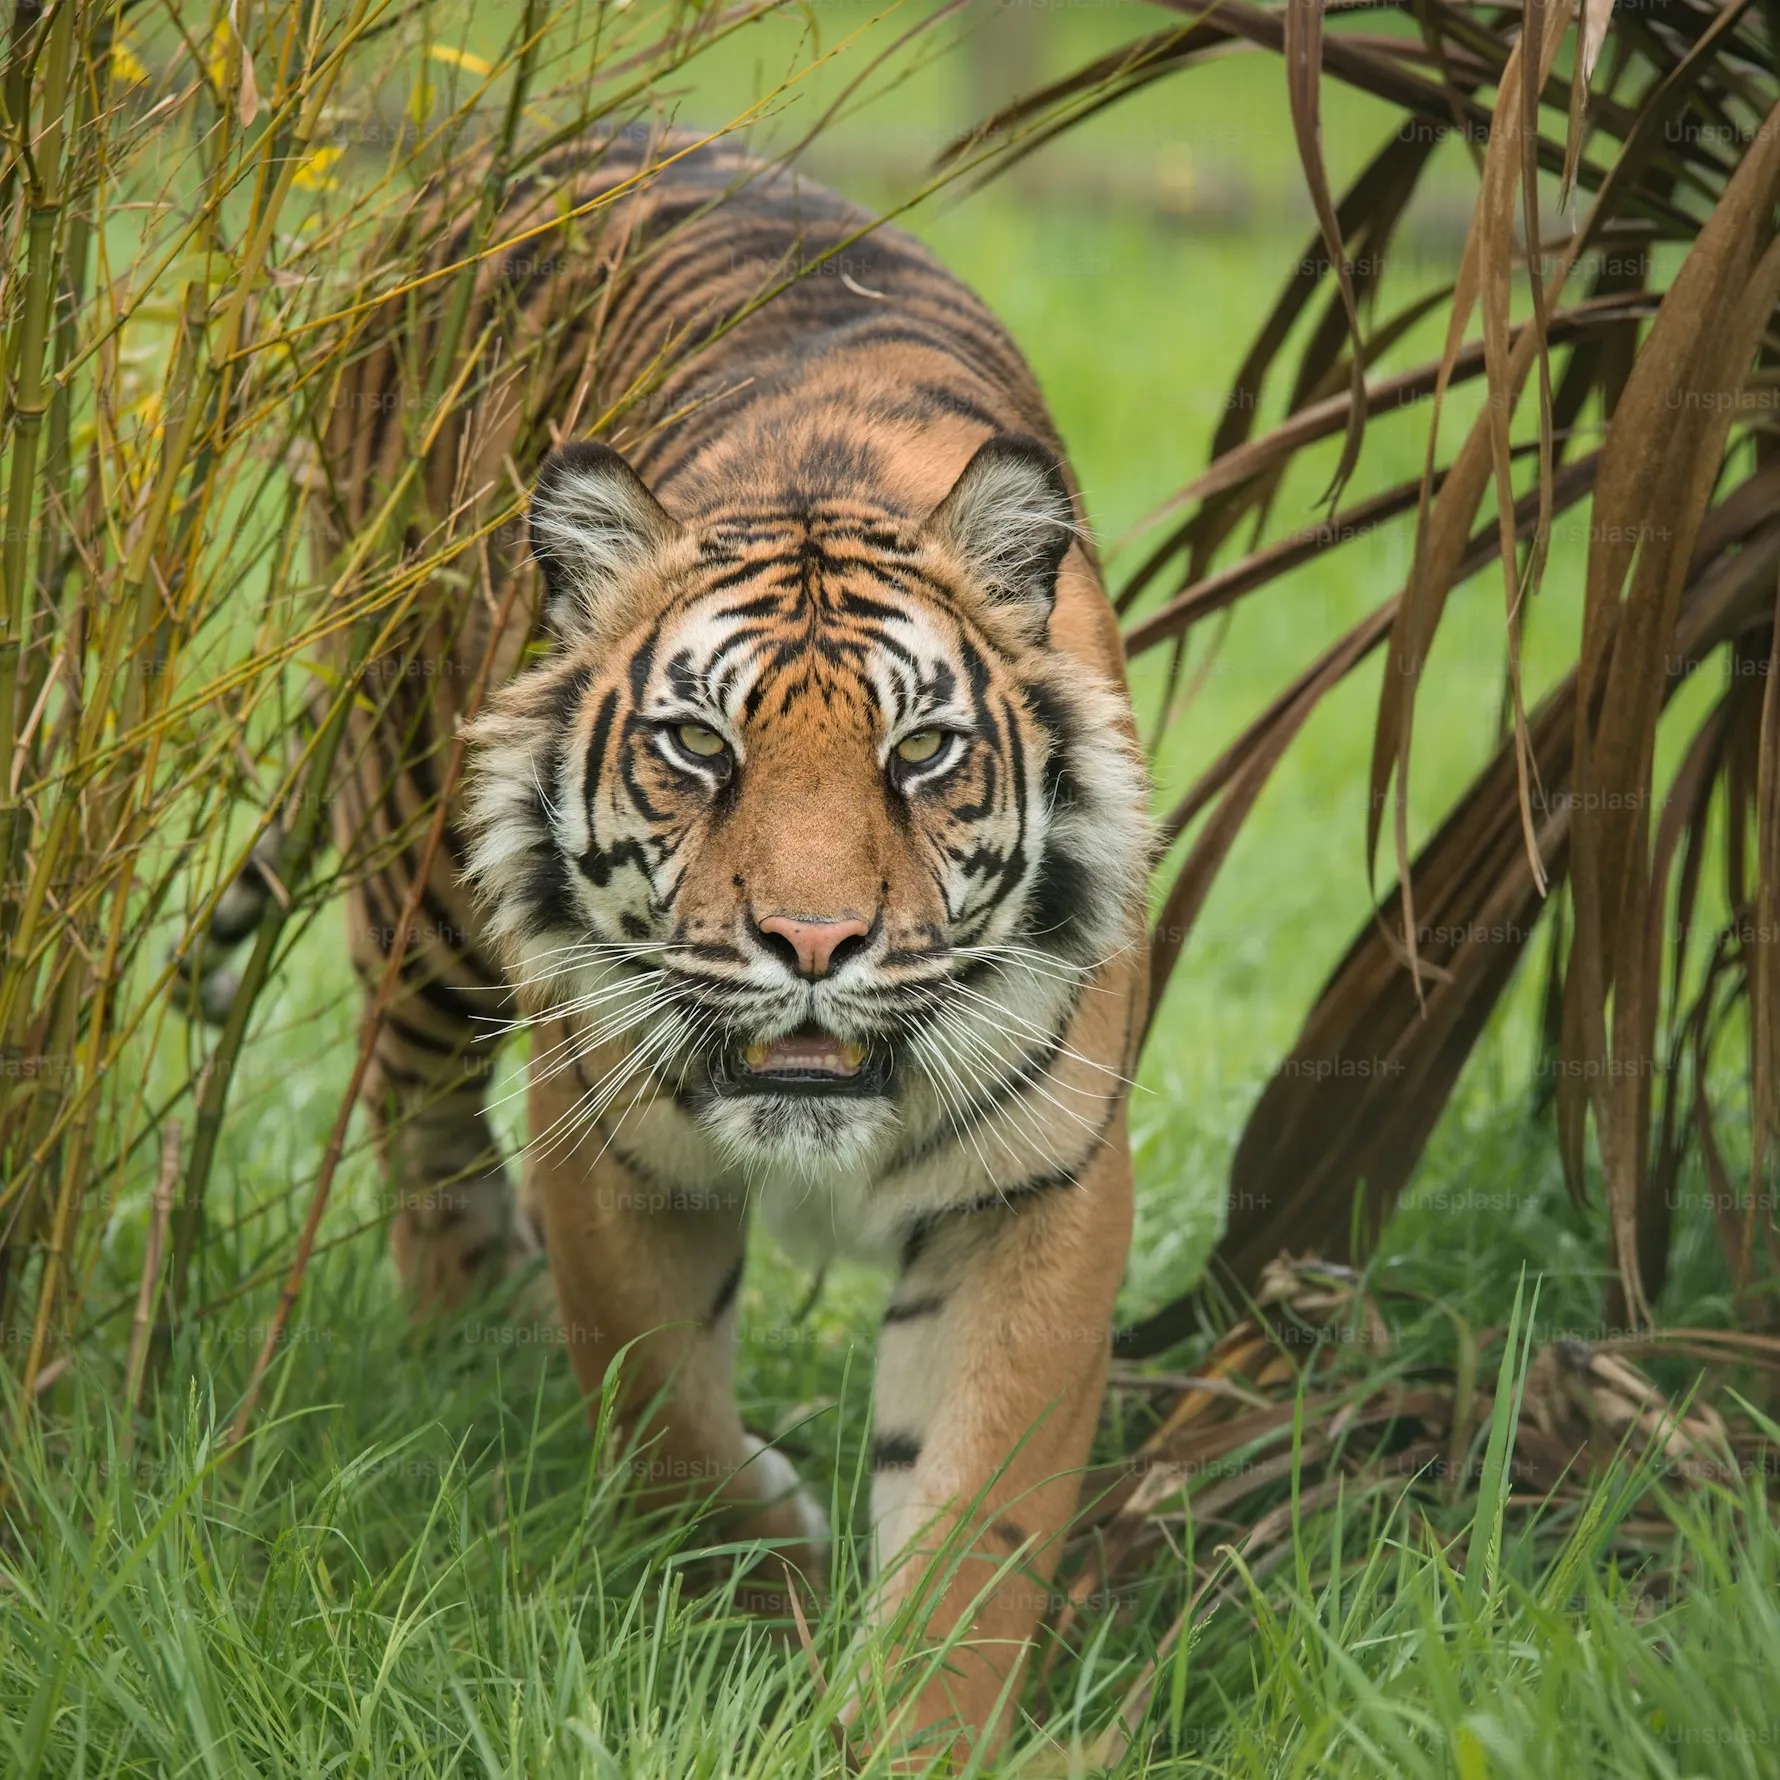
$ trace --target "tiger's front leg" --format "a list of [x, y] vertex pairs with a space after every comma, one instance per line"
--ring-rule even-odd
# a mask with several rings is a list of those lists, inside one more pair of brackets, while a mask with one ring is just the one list
[[[565, 1143], [587, 1089], [588, 1071], [577, 1066], [531, 1081], [529, 1107], [534, 1137], [528, 1162], [527, 1203], [541, 1217], [568, 1355], [596, 1427], [609, 1367], [622, 1353], [616, 1421], [628, 1440], [636, 1495], [646, 1506], [688, 1501], [715, 1505], [727, 1538], [768, 1541], [813, 1590], [823, 1588], [827, 1576], [826, 1517], [802, 1489], [790, 1461], [744, 1429], [735, 1400], [736, 1303], [743, 1269], [746, 1201], [740, 1189], [720, 1185], [695, 1190], [666, 1185], [633, 1160], [624, 1140], [632, 1134], [621, 1107]], [[781, 1604], [777, 1566], [769, 1582], [749, 1595], [770, 1608]], [[561, 1029], [547, 1029], [543, 1049], [562, 1040]]]
[[880, 1337], [872, 1495], [879, 1579], [875, 1613], [882, 1624], [907, 1611], [903, 1656], [915, 1660], [957, 1634], [943, 1665], [890, 1720], [888, 1739], [922, 1748], [998, 1746], [1013, 1716], [1025, 1660], [1047, 1600], [1064, 1530], [1074, 1513], [1106, 1376], [1112, 1312], [1132, 1227], [1132, 1175], [1123, 1111], [1082, 1170], [992, 1206], [946, 1217], [912, 1236]]

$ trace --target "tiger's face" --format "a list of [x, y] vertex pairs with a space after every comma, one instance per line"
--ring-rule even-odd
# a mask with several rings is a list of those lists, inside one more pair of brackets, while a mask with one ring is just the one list
[[1058, 573], [1075, 527], [1069, 491], [1049, 457], [1029, 441], [987, 443], [934, 514], [914, 520], [866, 503], [830, 502], [795, 512], [733, 509], [682, 527], [609, 448], [575, 445], [546, 462], [532, 500], [531, 535], [559, 648], [502, 693], [475, 729], [470, 864], [513, 972], [535, 1008], [566, 1014], [578, 1035], [559, 1065], [621, 1039], [621, 1061], [584, 1085], [588, 1119], [639, 1085], [670, 1094], [736, 1158], [807, 1171], [868, 1160], [967, 1112], [1058, 1043], [1093, 967], [1124, 942], [1147, 865], [1143, 778], [1113, 697], [1045, 639]]

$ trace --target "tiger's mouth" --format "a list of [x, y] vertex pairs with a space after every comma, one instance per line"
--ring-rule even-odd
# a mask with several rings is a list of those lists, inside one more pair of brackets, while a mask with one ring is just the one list
[[717, 1052], [711, 1063], [711, 1084], [718, 1094], [875, 1095], [885, 1092], [891, 1072], [891, 1059], [886, 1047], [844, 1039], [816, 1025], [808, 1023], [789, 1034], [767, 1041], [756, 1041]]

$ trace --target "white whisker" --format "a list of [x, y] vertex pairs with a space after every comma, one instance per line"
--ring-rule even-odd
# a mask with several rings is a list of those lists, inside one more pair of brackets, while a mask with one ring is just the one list
[[[1116, 1096], [1093, 1094], [1091, 1090], [1076, 1088], [1061, 1081], [1048, 1064], [1028, 1080], [1025, 1088], [1041, 1097], [1090, 1136], [1099, 1136], [1099, 1129], [1080, 1113], [1066, 1106], [1040, 1084], [1048, 1077], [1063, 1091], [1087, 1094], [1105, 1104]], [[995, 1055], [989, 1050], [984, 1037], [957, 1026], [953, 1032], [961, 1042], [975, 1046], [979, 1055], [992, 1059]], [[969, 1010], [953, 1010], [965, 1017], [977, 1017]]]
[[[955, 1086], [957, 1098], [954, 1103], [953, 1095], [939, 1075], [928, 1069], [928, 1078], [941, 1098], [954, 1131], [961, 1140], [968, 1141], [981, 1163], [986, 1178], [993, 1183], [994, 1173], [976, 1137], [977, 1122], [970, 1117], [970, 1096], [957, 1076], [948, 1057], [936, 1046], [932, 1053], [932, 1061], [939, 1063]], [[918, 1036], [931, 1042], [938, 1035], [929, 1031]], [[1012, 1158], [1013, 1152], [1003, 1139], [1003, 1146]]]

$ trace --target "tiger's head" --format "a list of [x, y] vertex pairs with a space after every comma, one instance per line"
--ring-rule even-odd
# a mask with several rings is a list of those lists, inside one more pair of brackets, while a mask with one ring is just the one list
[[532, 496], [529, 526], [554, 647], [498, 694], [473, 730], [468, 865], [509, 968], [533, 1008], [570, 1019], [579, 1055], [621, 1039], [621, 1062], [585, 1084], [589, 1118], [640, 1083], [673, 1095], [735, 1158], [778, 1169], [857, 1164], [959, 1116], [1058, 1043], [1094, 967], [1129, 942], [1149, 860], [1144, 776], [1119, 697], [1048, 637], [1060, 570], [1077, 528], [1070, 492], [1052, 456], [1034, 441], [1002, 436], [984, 444], [931, 514], [905, 515], [868, 500], [741, 503], [680, 523], [614, 450], [577, 443], [546, 460]]

